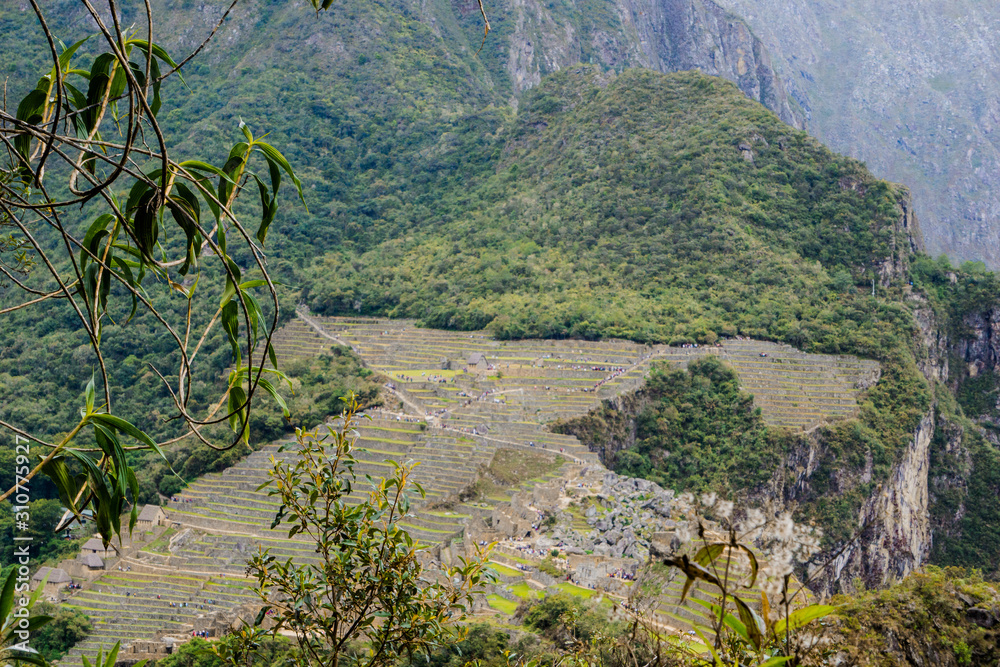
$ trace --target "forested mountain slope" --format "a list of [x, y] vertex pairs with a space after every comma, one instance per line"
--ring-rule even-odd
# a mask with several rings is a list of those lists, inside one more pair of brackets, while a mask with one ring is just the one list
[[[302, 242], [295, 248], [279, 243], [277, 255], [287, 260], [347, 241], [368, 247], [402, 225], [430, 221], [441, 212], [428, 209], [420, 197], [436, 190], [493, 147], [484, 146], [522, 93], [548, 73], [583, 61], [614, 71], [636, 66], [671, 71], [695, 68], [735, 80], [746, 94], [766, 104], [789, 122], [798, 122], [764, 49], [741, 21], [728, 15], [711, 0], [595, 1], [550, 4], [503, 1], [489, 4], [493, 30], [485, 44], [478, 4], [466, 1], [346, 0], [315, 16], [299, 3], [280, 0], [247, 0], [238, 4], [218, 35], [184, 73], [190, 87], [173, 90], [161, 117], [175, 140], [222, 150], [239, 117], [271, 135], [295, 163], [308, 189], [311, 214], [292, 210], [281, 227], [283, 238]], [[47, 54], [28, 3], [9, 3], [0, 10], [0, 29], [6, 38], [0, 48], [14, 94], [39, 76], [33, 68]], [[157, 38], [175, 55], [186, 55], [201, 43], [229, 3], [196, 3], [189, 0], [160, 0], [152, 5], [167, 20]], [[92, 32], [76, 0], [58, 0], [56, 30], [67, 44]], [[142, 24], [141, 5], [126, 5], [125, 23]]]
[[[881, 584], [925, 562], [932, 550], [931, 518], [955, 546], [937, 550], [939, 560], [997, 568], [998, 512], [981, 502], [997, 484], [996, 443], [978, 434], [972, 402], [956, 402], [976, 362], [978, 383], [990, 383], [997, 362], [965, 321], [980, 314], [982, 336], [992, 335], [991, 275], [958, 276], [924, 259], [907, 189], [876, 179], [859, 162], [835, 154], [785, 122], [797, 120], [762, 49], [744, 25], [708, 2], [669, 0], [648, 5], [499, 3], [489, 9], [495, 29], [478, 55], [483, 29], [475, 4], [344, 1], [317, 18], [292, 3], [250, 0], [239, 8], [172, 93], [161, 116], [179, 150], [196, 145], [220, 163], [240, 117], [283, 149], [302, 177], [309, 209], [284, 207], [269, 238], [270, 267], [285, 283], [287, 311], [299, 299], [321, 313], [408, 316], [448, 329], [488, 328], [499, 337], [623, 337], [641, 341], [710, 343], [720, 336], [745, 335], [792, 344], [808, 351], [856, 354], [882, 363], [882, 379], [861, 396], [860, 418], [828, 424], [804, 438], [774, 434], [773, 474], [767, 485], [727, 484], [732, 492], [791, 501], [826, 529], [830, 547], [845, 541], [866, 517], [875, 522], [840, 574]], [[28, 421], [41, 435], [59, 427], [54, 415], [72, 411], [93, 364], [70, 318], [56, 310], [18, 312], [0, 332], [1, 415]], [[148, 406], [165, 396], [143, 362], [159, 353], [154, 344], [144, 348], [141, 319], [107, 356], [125, 385], [113, 388], [122, 414], [167, 437], [174, 425]], [[43, 48], [32, 40], [30, 8], [8, 3], [0, 13], [4, 60], [13, 81], [31, 83]], [[170, 20], [164, 43], [180, 55], [196, 47], [224, 8], [180, 0], [155, 4]], [[343, 358], [336, 369], [296, 368], [302, 386], [329, 384], [300, 399], [313, 417], [342, 386], [340, 378], [364, 385], [364, 371]], [[228, 347], [221, 336], [210, 341], [211, 363], [196, 389], [205, 397], [229, 362]], [[61, 0], [60, 31], [66, 43], [86, 33], [72, 0]], [[193, 475], [214, 463], [208, 450], [176, 452], [175, 466]], [[951, 312], [953, 291], [971, 285], [979, 299]], [[694, 73], [662, 74], [635, 65], [666, 70], [699, 66], [738, 83]], [[141, 481], [151, 497], [170, 478], [160, 468]], [[272, 414], [254, 429], [266, 435], [282, 426]]]
[[995, 2], [912, 0], [888, 3], [871, 0], [846, 0], [834, 3], [811, 0], [719, 0], [722, 5], [743, 17], [767, 46], [788, 88], [808, 116], [808, 130], [834, 149], [865, 161], [877, 175], [908, 184], [913, 190], [931, 252], [963, 260], [982, 260], [994, 268], [1000, 265], [1000, 200], [997, 194], [1000, 145], [996, 132], [1000, 114], [1000, 80], [995, 65], [1000, 53], [1000, 10]]

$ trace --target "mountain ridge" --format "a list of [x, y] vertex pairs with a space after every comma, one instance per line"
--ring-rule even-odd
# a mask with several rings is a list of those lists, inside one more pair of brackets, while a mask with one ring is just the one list
[[1000, 204], [996, 176], [1000, 159], [996, 130], [1000, 118], [999, 81], [991, 64], [997, 60], [1000, 14], [992, 4], [965, 1], [938, 3], [921, 0], [906, 0], [888, 5], [867, 0], [827, 3], [814, 0], [719, 0], [721, 5], [743, 17], [768, 48], [789, 93], [804, 111], [810, 132], [835, 149], [867, 162], [878, 175], [910, 185], [927, 229], [929, 251], [936, 256], [944, 252], [957, 261], [978, 260], [995, 269], [1000, 261]]

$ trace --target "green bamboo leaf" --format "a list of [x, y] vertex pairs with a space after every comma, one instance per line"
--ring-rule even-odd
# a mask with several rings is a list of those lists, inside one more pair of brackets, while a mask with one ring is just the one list
[[137, 205], [133, 221], [133, 230], [137, 245], [144, 257], [151, 260], [159, 236], [158, 213], [155, 191], [149, 188], [143, 195]]
[[689, 602], [697, 604], [711, 611], [714, 617], [718, 618], [721, 614], [724, 623], [739, 635], [748, 644], [752, 643], [749, 636], [745, 625], [729, 611], [723, 614], [720, 606], [707, 601], [692, 597]]
[[[240, 288], [244, 290], [259, 287], [267, 286], [268, 282], [263, 279], [253, 279], [240, 283]], [[270, 282], [274, 285], [284, 285], [281, 281], [273, 280]]]
[[2, 590], [0, 593], [0, 624], [9, 616], [13, 609], [13, 604], [15, 588], [16, 569], [12, 569], [9, 573]]
[[208, 177], [197, 178], [193, 182], [201, 193], [203, 198], [211, 211], [220, 229], [221, 229], [221, 210], [216, 200], [217, 193], [215, 188]]
[[155, 117], [162, 105], [162, 101], [160, 93], [161, 87], [160, 77], [161, 73], [157, 60], [153, 59], [150, 63], [150, 75], [152, 79], [152, 84], [153, 98], [150, 107], [152, 114]]
[[693, 559], [693, 561], [706, 567], [716, 560], [723, 552], [726, 546], [724, 543], [711, 543], [700, 548]]
[[758, 665], [761, 667], [777, 667], [783, 665], [792, 660], [792, 656], [775, 656]]
[[714, 660], [713, 665], [718, 665], [720, 666], [724, 664], [713, 646], [708, 640], [699, 628], [695, 626], [693, 629], [697, 636], [712, 655]]
[[90, 39], [92, 35], [84, 38], [76, 42], [62, 51], [58, 58], [60, 68], [64, 70], [68, 65], [72, 57], [79, 48]]
[[[66, 100], [66, 111], [69, 112], [85, 108], [87, 104], [86, 96], [77, 88], [72, 84], [64, 82], [65, 87], [69, 93]], [[79, 114], [74, 117], [74, 125], [79, 133], [85, 133], [85, 127]], [[74, 105], [71, 108], [70, 104]]]
[[245, 391], [239, 386], [230, 387], [229, 400], [228, 399], [229, 424], [232, 432], [240, 434], [241, 441], [248, 442], [249, 436], [249, 429], [246, 423], [246, 407], [247, 397]]
[[677, 558], [668, 558], [663, 561], [665, 565], [675, 567], [685, 573], [687, 578], [682, 593], [681, 602], [683, 602], [692, 583], [696, 580], [703, 580], [723, 590], [724, 586], [715, 575], [700, 565], [690, 560], [686, 553]]
[[[120, 270], [119, 277], [127, 283], [132, 289], [138, 289], [139, 285], [136, 282], [133, 274], [129, 265], [129, 261], [119, 257], [115, 256], [112, 260], [113, 265], [117, 265]], [[129, 314], [122, 324], [124, 325], [131, 321], [137, 311], [138, 299], [134, 292], [129, 291], [129, 295], [131, 299], [131, 309]]]
[[734, 596], [732, 599], [736, 605], [740, 619], [745, 626], [748, 637], [756, 650], [760, 650], [766, 630], [764, 620], [742, 600], [738, 597]]
[[268, 165], [271, 182], [272, 193], [276, 196], [281, 184], [281, 171], [276, 162], [268, 161]]
[[289, 176], [295, 185], [302, 202], [305, 205], [304, 197], [300, 180], [294, 173], [287, 159], [276, 149], [269, 144], [262, 142], [255, 142], [254, 147], [262, 153], [268, 161], [280, 166]]
[[126, 456], [119, 440], [113, 432], [99, 423], [94, 423], [95, 438], [99, 446], [114, 465], [114, 474], [108, 476], [112, 477], [117, 494], [124, 496], [127, 491], [127, 474], [128, 466]]
[[131, 214], [138, 206], [140, 201], [147, 192], [155, 189], [146, 182], [155, 182], [159, 179], [162, 184], [163, 170], [158, 168], [150, 171], [146, 175], [146, 179], [136, 181], [131, 188], [124, 211]]
[[247, 306], [250, 321], [252, 329], [252, 335], [251, 340], [256, 341], [258, 337], [258, 326], [263, 321], [264, 317], [261, 307], [258, 301], [249, 291], [241, 290], [245, 302]]
[[[152, 52], [154, 56], [171, 67], [173, 69], [177, 70], [177, 74], [183, 84], [187, 86], [182, 74], [177, 65], [163, 48], [153, 42], [152, 47]], [[150, 49], [150, 45], [146, 40], [136, 39], [131, 39], [126, 42], [129, 45], [133, 45], [140, 49], [143, 53], [148, 55]], [[157, 74], [157, 78], [160, 76]]]
[[182, 275], [186, 275], [192, 265], [197, 266], [197, 259], [200, 254], [202, 243], [200, 228], [200, 206], [198, 198], [185, 184], [177, 182], [174, 189], [175, 194], [170, 197], [166, 204], [178, 226], [183, 230], [186, 238], [186, 248], [185, 261], [178, 271]]
[[109, 652], [105, 662], [105, 667], [114, 667], [117, 656], [120, 650], [121, 644], [120, 640], [115, 643], [115, 644]]
[[804, 626], [813, 621], [824, 617], [832, 613], [836, 610], [836, 606], [826, 605], [810, 605], [791, 613], [787, 619], [781, 619], [774, 624], [774, 631], [777, 636], [783, 636], [787, 628], [791, 630], [795, 630]]
[[227, 334], [232, 350], [234, 358], [238, 365], [241, 358], [238, 334], [239, 330], [238, 307], [235, 301], [231, 300], [223, 306], [220, 321], [224, 330]]
[[95, 382], [94, 375], [92, 372], [92, 376], [86, 388], [85, 396], [86, 404], [86, 409], [88, 414], [93, 412], [95, 399]]
[[223, 204], [227, 204], [235, 184], [233, 178], [241, 166], [245, 161], [250, 148], [248, 144], [244, 142], [237, 142], [232, 148], [223, 169], [229, 177], [225, 179], [220, 179], [218, 190], [218, 199]]
[[[241, 281], [241, 271], [239, 266], [230, 258], [226, 256], [226, 263], [231, 273], [235, 278], [235, 282], [227, 272], [226, 281], [226, 285], [220, 303], [220, 308], [229, 303], [236, 294], [237, 286]], [[220, 243], [220, 247], [224, 244]]]
[[211, 173], [220, 177], [223, 179], [235, 184], [231, 179], [227, 173], [215, 166], [203, 161], [195, 160], [189, 160], [179, 163], [179, 166], [186, 169]]
[[102, 538], [105, 548], [109, 544], [112, 536], [120, 533], [120, 503], [117, 494], [110, 493], [105, 481], [105, 474], [93, 459], [85, 453], [77, 450], [70, 449], [66, 451], [79, 461], [86, 471], [92, 493], [92, 502], [94, 509], [94, 519]]
[[166, 458], [162, 450], [152, 439], [129, 422], [119, 417], [108, 414], [96, 414], [91, 416], [92, 419], [114, 428], [121, 433], [127, 434], [156, 452], [166, 462]]
[[113, 77], [112, 76], [108, 95], [112, 101], [114, 100], [122, 95], [126, 89], [128, 78], [123, 68], [119, 66], [115, 69]]
[[285, 401], [280, 395], [272, 384], [265, 378], [261, 377], [259, 380], [259, 385], [264, 388], [281, 408], [285, 418], [290, 418], [290, 411], [289, 411]]
[[[16, 115], [18, 119], [30, 125], [34, 125], [42, 121], [47, 96], [45, 92], [36, 89], [28, 93], [21, 101], [18, 106]], [[25, 132], [14, 136], [14, 147], [24, 160], [28, 160], [31, 152], [31, 135]], [[29, 171], [24, 167], [23, 178], [29, 178]]]
[[91, 66], [87, 96], [87, 108], [82, 113], [86, 130], [90, 132], [94, 129], [99, 117], [102, 102], [109, 88], [112, 84], [111, 73], [112, 64], [116, 62], [116, 57], [108, 52], [96, 57]]
[[155, 43], [151, 44], [145, 40], [139, 39], [128, 39], [126, 45], [134, 45], [148, 55], [151, 45], [153, 55], [173, 68], [179, 66], [172, 59], [164, 49]]
[[111, 282], [111, 272], [108, 268], [100, 267], [101, 277], [99, 300], [100, 307], [102, 312], [106, 312], [108, 299], [110, 294]]
[[42, 471], [55, 485], [60, 499], [65, 507], [76, 516], [80, 515], [74, 503], [74, 500], [79, 490], [76, 480], [70, 473], [63, 456], [56, 456], [51, 459], [43, 466]]
[[266, 186], [261, 179], [254, 174], [253, 176], [258, 186], [261, 201], [262, 215], [261, 222], [255, 236], [262, 244], [265, 242], [268, 229], [274, 218], [277, 210], [276, 197], [271, 197]]
[[108, 235], [107, 229], [108, 225], [114, 221], [115, 217], [110, 214], [102, 214], [93, 221], [84, 237], [79, 254], [81, 270], [90, 260], [90, 254], [87, 253], [87, 249], [96, 256], [100, 256], [99, 249], [100, 243], [103, 238]]

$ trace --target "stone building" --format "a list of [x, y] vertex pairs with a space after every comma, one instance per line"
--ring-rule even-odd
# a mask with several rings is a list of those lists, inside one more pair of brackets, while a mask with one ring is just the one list
[[162, 525], [166, 520], [166, 515], [162, 507], [155, 505], [148, 504], [143, 507], [138, 516], [136, 526], [141, 530], [152, 530], [154, 527]]
[[43, 594], [48, 597], [57, 597], [62, 589], [72, 583], [72, 579], [68, 573], [62, 568], [52, 568], [43, 566], [32, 576], [32, 583], [35, 587], [45, 581]]

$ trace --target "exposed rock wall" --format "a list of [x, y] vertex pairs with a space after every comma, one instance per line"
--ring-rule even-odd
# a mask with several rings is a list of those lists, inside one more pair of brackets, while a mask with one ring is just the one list
[[976, 377], [982, 373], [996, 371], [1000, 363], [1000, 302], [996, 305], [979, 311], [966, 314], [961, 323], [964, 334], [956, 341], [955, 348], [956, 357], [964, 362], [969, 377]]
[[913, 293], [910, 298], [913, 305], [913, 313], [915, 322], [917, 326], [918, 343], [917, 350], [918, 354], [917, 363], [922, 374], [931, 382], [948, 383], [950, 375], [949, 354], [950, 339], [946, 327], [947, 323], [941, 321], [939, 316], [923, 296], [918, 293]]
[[[643, 67], [663, 72], [674, 72], [694, 69], [733, 81], [748, 96], [772, 110], [785, 122], [799, 128], [803, 127], [803, 118], [794, 111], [783, 83], [773, 68], [767, 49], [740, 18], [728, 12], [711, 0], [608, 0], [605, 7], [592, 7], [591, 14], [576, 18], [559, 7], [528, 0], [510, 0], [509, 5], [494, 10], [511, 28], [506, 47], [504, 67], [515, 94], [535, 86], [545, 74], [582, 62], [595, 62], [616, 70], [628, 67]], [[607, 15], [615, 18], [600, 21], [593, 15]], [[472, 12], [464, 4], [460, 12]]]
[[720, 4], [741, 16], [767, 46], [787, 89], [808, 116], [809, 132], [833, 148], [864, 161], [878, 176], [913, 186], [933, 256], [944, 252], [954, 259], [981, 259], [994, 268], [1000, 265], [1000, 187], [1000, 96], [1000, 71], [994, 66], [1000, 54], [1000, 4], [973, 0], [900, 0], [892, 3], [873, 0], [717, 0]]
[[893, 233], [890, 249], [890, 255], [883, 260], [878, 270], [880, 283], [883, 288], [888, 288], [895, 282], [906, 280], [910, 257], [916, 253], [925, 251], [923, 233], [913, 209], [912, 196], [910, 190], [904, 186], [896, 184], [895, 188], [899, 207], [899, 214], [893, 225]]
[[760, 102], [789, 124], [801, 128], [804, 122], [793, 110], [781, 79], [775, 72], [767, 50], [742, 19], [728, 12], [711, 0], [619, 0], [619, 7], [624, 25], [634, 30], [641, 49], [644, 66], [664, 72], [697, 69], [705, 73], [722, 77], [734, 81], [747, 96]]
[[874, 493], [865, 503], [859, 515], [859, 527], [863, 527], [860, 539], [849, 547], [836, 559], [827, 576], [829, 587], [848, 585], [855, 577], [860, 577], [867, 587], [880, 587], [897, 581], [917, 569], [927, 560], [931, 547], [928, 482], [931, 445], [935, 429], [935, 415], [933, 410], [922, 419], [901, 459], [886, 482], [878, 485]]
[[610, 468], [614, 466], [616, 454], [635, 445], [637, 436], [637, 428], [635, 416], [641, 414], [649, 404], [651, 400], [645, 390], [640, 390], [603, 400], [600, 408], [585, 416], [566, 421], [558, 421], [551, 427], [553, 431], [575, 436], [597, 453], [602, 463]]

